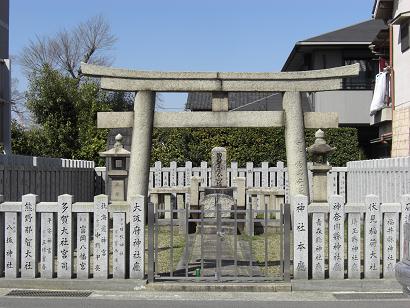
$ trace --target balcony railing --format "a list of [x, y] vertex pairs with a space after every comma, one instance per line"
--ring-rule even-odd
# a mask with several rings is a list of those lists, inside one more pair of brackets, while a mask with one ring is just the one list
[[343, 89], [348, 90], [374, 90], [374, 80], [368, 79], [363, 79], [359, 80], [350, 78], [347, 78], [343, 79]]

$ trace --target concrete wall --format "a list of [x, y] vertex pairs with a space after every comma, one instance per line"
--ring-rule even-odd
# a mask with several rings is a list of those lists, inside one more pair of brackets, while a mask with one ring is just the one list
[[370, 105], [373, 93], [369, 90], [342, 90], [340, 91], [335, 91], [319, 92], [313, 95], [314, 104], [316, 112], [337, 112], [339, 115], [339, 124], [369, 124], [369, 115]]
[[[403, 52], [401, 51], [400, 32], [400, 26], [396, 24], [393, 28], [393, 38], [392, 42], [393, 48], [394, 89], [394, 101], [395, 109], [393, 113], [393, 130], [392, 153], [392, 157], [410, 156], [410, 88], [409, 84], [410, 78], [410, 48]], [[396, 0], [393, 12], [394, 18], [403, 12], [410, 11], [410, 1], [406, 0]]]
[[0, 59], [4, 59], [9, 58], [9, 32], [8, 28], [9, 20], [9, 1], [7, 0], [1, 0], [0, 3]]

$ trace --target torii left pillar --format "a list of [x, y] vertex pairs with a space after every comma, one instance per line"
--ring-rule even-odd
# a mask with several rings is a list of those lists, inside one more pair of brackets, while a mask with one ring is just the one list
[[152, 142], [152, 134], [154, 117], [155, 101], [155, 92], [149, 91], [139, 91], [136, 95], [134, 103], [134, 118], [132, 135], [130, 161], [127, 194], [127, 200], [131, 200], [132, 196], [143, 195], [147, 201], [148, 191], [149, 173]]

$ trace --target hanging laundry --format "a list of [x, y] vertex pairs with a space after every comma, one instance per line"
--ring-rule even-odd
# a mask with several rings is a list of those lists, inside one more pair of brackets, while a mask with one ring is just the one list
[[377, 111], [382, 110], [385, 105], [385, 100], [388, 89], [387, 88], [387, 76], [388, 72], [382, 72], [378, 74], [377, 73], [376, 78], [374, 92], [373, 97], [370, 108], [370, 116], [373, 116]]

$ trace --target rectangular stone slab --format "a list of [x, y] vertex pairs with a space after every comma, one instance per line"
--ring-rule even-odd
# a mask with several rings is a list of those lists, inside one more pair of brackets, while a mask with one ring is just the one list
[[344, 201], [342, 196], [333, 195], [329, 199], [329, 279], [344, 279]]
[[361, 246], [360, 241], [361, 233], [361, 213], [348, 213], [348, 279], [360, 279], [361, 273]]
[[[324, 264], [325, 257], [324, 253], [325, 245], [325, 213], [313, 213], [312, 216], [312, 231], [311, 229], [312, 235], [312, 279], [324, 279], [325, 269], [325, 262]], [[302, 225], [298, 227], [303, 227]]]
[[141, 195], [137, 195], [139, 196], [132, 197], [130, 201], [130, 246], [129, 269], [130, 273], [129, 275], [130, 279], [144, 279], [145, 273], [144, 269], [145, 261], [145, 243], [144, 239], [145, 231], [145, 211], [144, 207], [145, 201], [145, 197]]
[[[284, 112], [280, 111], [236, 111], [234, 112], [156, 112], [154, 115], [154, 127], [162, 128], [193, 127], [281, 127], [285, 125], [283, 120]], [[98, 128], [124, 128], [133, 127], [134, 112], [97, 112], [97, 124]], [[338, 127], [338, 114], [334, 112], [304, 112], [304, 124], [305, 128], [334, 128]]]
[[308, 263], [308, 209], [307, 211], [308, 204], [308, 200], [306, 196], [302, 195], [296, 195], [292, 198], [293, 218], [294, 246], [293, 254], [294, 258], [293, 268], [294, 266], [294, 279], [308, 279], [309, 264]]
[[57, 233], [58, 237], [57, 244], [57, 277], [65, 279], [71, 279], [73, 270], [72, 259], [73, 246], [72, 241], [72, 209], [73, 197], [70, 195], [62, 195], [58, 197], [58, 206], [57, 223], [58, 229]]
[[126, 276], [126, 220], [125, 213], [113, 213], [113, 278], [119, 278], [124, 279]]
[[108, 278], [108, 255], [109, 257], [108, 248], [109, 239], [108, 220], [108, 195], [100, 195], [94, 197], [94, 241], [93, 278], [104, 279]]
[[365, 219], [365, 249], [364, 253], [365, 257], [364, 264], [364, 274], [365, 278], [378, 279], [380, 275], [380, 220], [381, 218], [379, 197], [375, 195], [368, 195], [365, 199], [366, 210]]
[[395, 270], [397, 250], [397, 235], [399, 214], [392, 212], [387, 212], [384, 214], [383, 227], [383, 278], [395, 278]]
[[78, 213], [77, 216], [77, 279], [88, 279], [90, 275], [90, 217], [90, 213]]
[[5, 248], [4, 252], [5, 262], [5, 278], [16, 278], [19, 272], [20, 264], [20, 249], [19, 223], [16, 212], [5, 212], [5, 234], [4, 232], [5, 239]]
[[38, 272], [37, 261], [37, 249], [36, 218], [36, 212], [37, 196], [32, 194], [22, 196], [21, 222], [22, 226], [21, 239], [21, 278], [36, 278]]
[[41, 256], [40, 255], [41, 261], [41, 278], [53, 278], [54, 272], [54, 241], [55, 237], [54, 222], [54, 213], [41, 213], [41, 241], [40, 239], [41, 246], [40, 250]]

